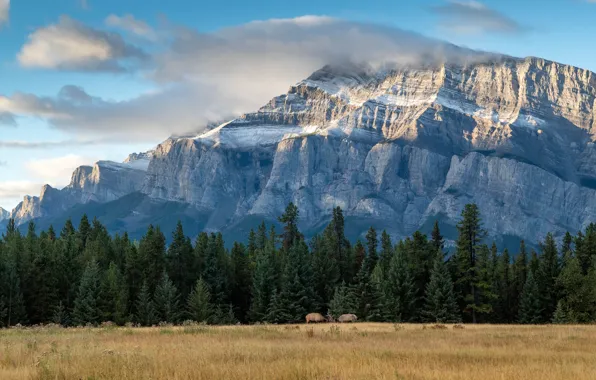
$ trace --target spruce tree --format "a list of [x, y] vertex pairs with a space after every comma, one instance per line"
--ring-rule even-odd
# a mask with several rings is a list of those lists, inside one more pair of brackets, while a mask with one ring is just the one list
[[458, 279], [456, 285], [462, 297], [461, 301], [461, 306], [471, 317], [472, 323], [476, 323], [478, 310], [486, 310], [483, 303], [481, 301], [478, 286], [479, 281], [478, 252], [479, 246], [486, 234], [481, 225], [480, 213], [476, 204], [467, 204], [462, 212], [462, 218], [457, 226], [459, 233], [457, 241], [456, 260], [457, 261]]
[[82, 276], [77, 296], [74, 302], [73, 319], [75, 324], [80, 325], [92, 324], [94, 325], [101, 322], [101, 312], [98, 304], [100, 292], [100, 279], [99, 268], [97, 262], [93, 260], [88, 264]]
[[528, 274], [525, 286], [521, 297], [519, 310], [518, 321], [523, 324], [537, 324], [542, 322], [542, 304], [540, 298], [540, 291], [536, 282], [534, 279], [534, 274], [530, 271]]
[[368, 259], [369, 257], [368, 263], [368, 267], [369, 273], [370, 275], [376, 266], [378, 260], [377, 251], [378, 242], [377, 237], [377, 233], [375, 229], [371, 226], [368, 231], [366, 235], [367, 247]]
[[275, 302], [271, 306], [269, 310], [267, 319], [272, 322], [283, 323], [296, 323], [302, 321], [305, 315], [312, 310], [312, 304], [313, 296], [311, 263], [308, 260], [308, 246], [302, 241], [294, 244], [288, 253], [281, 278], [281, 287], [275, 298]]
[[336, 287], [333, 297], [329, 305], [329, 314], [337, 319], [340, 316], [344, 314], [352, 314], [356, 313], [354, 302], [354, 297], [352, 293], [350, 288], [344, 282], [340, 286]]
[[168, 274], [175, 286], [179, 289], [181, 296], [185, 299], [191, 291], [193, 285], [196, 280], [196, 275], [192, 272], [195, 268], [195, 259], [191, 242], [189, 238], [185, 235], [181, 221], [178, 221], [176, 228], [172, 235], [172, 242], [169, 247], [167, 253]]
[[444, 247], [444, 239], [441, 233], [439, 226], [438, 220], [436, 220], [434, 224], [433, 229], [431, 235], [431, 244], [433, 248], [432, 252], [439, 252], [443, 253]]
[[276, 252], [274, 247], [270, 244], [266, 244], [267, 248], [257, 254], [255, 269], [252, 276], [252, 302], [250, 307], [249, 316], [250, 320], [254, 322], [264, 321], [269, 310], [272, 297], [274, 293], [277, 289], [278, 277], [276, 262]]
[[520, 248], [513, 265], [512, 274], [513, 277], [512, 282], [512, 295], [511, 303], [512, 305], [511, 314], [513, 321], [519, 315], [519, 305], [521, 296], [526, 280], [528, 269], [528, 258], [525, 243], [522, 239], [520, 243]]
[[247, 315], [250, 307], [251, 289], [252, 276], [249, 259], [247, 255], [245, 245], [235, 242], [231, 252], [231, 256], [233, 271], [233, 282], [231, 296], [231, 303], [235, 306], [236, 314], [239, 320], [244, 323], [247, 322]]
[[411, 321], [415, 318], [416, 309], [417, 293], [414, 285], [414, 281], [404, 253], [399, 252], [392, 257], [385, 281], [384, 287], [385, 291], [386, 311], [392, 321], [403, 322], [407, 322]]
[[139, 291], [135, 305], [135, 312], [134, 316], [137, 323], [141, 324], [143, 326], [151, 326], [156, 323], [157, 319], [157, 313], [156, 315], [155, 305], [150, 294], [149, 287], [146, 281], [144, 281]]
[[381, 265], [382, 272], [386, 274], [388, 272], [394, 252], [394, 249], [389, 235], [384, 229], [381, 235], [381, 252], [379, 260], [379, 264]]
[[160, 322], [173, 323], [178, 323], [180, 315], [179, 294], [177, 289], [174, 284], [170, 279], [166, 272], [163, 272], [162, 278], [155, 291], [154, 300], [155, 308], [157, 317]]
[[117, 324], [122, 325], [127, 322], [128, 312], [128, 294], [126, 285], [123, 277], [119, 269], [115, 263], [111, 262], [108, 269], [104, 275], [100, 288], [99, 299], [99, 306], [101, 313], [102, 321], [111, 321]]
[[560, 271], [560, 267], [558, 251], [554, 237], [550, 232], [541, 245], [541, 253], [538, 270], [535, 276], [536, 282], [541, 293], [540, 297], [542, 312], [542, 322], [550, 321], [556, 308], [559, 296], [556, 284]]
[[155, 227], [150, 225], [147, 232], [143, 237], [140, 242], [138, 250], [139, 257], [142, 264], [143, 272], [143, 276], [149, 288], [150, 293], [153, 293], [158, 284], [161, 280], [163, 272], [166, 268], [166, 246], [165, 237], [159, 227]]
[[196, 322], [203, 323], [207, 322], [211, 317], [211, 311], [210, 296], [208, 288], [205, 282], [200, 278], [188, 297], [187, 302], [187, 314], [190, 319]]
[[456, 323], [461, 321], [461, 318], [455, 295], [453, 283], [444, 261], [442, 252], [440, 253], [435, 260], [431, 274], [431, 277], [426, 289], [424, 308], [422, 314], [424, 321], [440, 323]]

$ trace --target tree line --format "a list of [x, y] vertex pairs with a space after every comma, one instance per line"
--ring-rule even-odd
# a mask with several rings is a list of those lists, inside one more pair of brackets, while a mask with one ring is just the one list
[[131, 241], [127, 234], [111, 236], [101, 222], [83, 217], [77, 229], [69, 219], [59, 234], [52, 228], [37, 234], [34, 224], [30, 222], [27, 235], [21, 234], [12, 219], [0, 242], [0, 327], [54, 323], [66, 326], [96, 325], [107, 320], [121, 325], [129, 322], [147, 326], [162, 322], [177, 323], [187, 320], [216, 324], [251, 323], [301, 323], [308, 312], [337, 315], [355, 313], [360, 320], [384, 322], [559, 323], [587, 323], [596, 321], [596, 224], [573, 236], [567, 233], [559, 247], [551, 233], [546, 236], [538, 252], [528, 252], [523, 241], [515, 255], [488, 244], [478, 208], [475, 204], [466, 205], [457, 226], [458, 236], [454, 252], [448, 254], [437, 222], [430, 237], [419, 232], [395, 244], [384, 230], [380, 235], [371, 226], [364, 240], [353, 244], [346, 238], [343, 213], [340, 207], [334, 209], [332, 219], [323, 232], [307, 241], [298, 228], [299, 209], [290, 203], [279, 220], [284, 229], [279, 232], [263, 223], [249, 234], [247, 245], [236, 242], [227, 250], [221, 233], [201, 233], [193, 243], [179, 222], [168, 246], [164, 233], [156, 226], [150, 226], [140, 241]]

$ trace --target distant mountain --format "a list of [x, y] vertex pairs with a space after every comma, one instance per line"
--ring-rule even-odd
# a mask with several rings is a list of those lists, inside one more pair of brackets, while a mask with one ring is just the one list
[[10, 217], [10, 213], [1, 207], [0, 208], [0, 222], [1, 222], [9, 218]]
[[[11, 214], [20, 222], [64, 217], [92, 202], [97, 213], [120, 202], [119, 215], [102, 216], [114, 228], [142, 229], [142, 224], [176, 215], [189, 217], [186, 223], [193, 230], [202, 229], [244, 231], [256, 220], [274, 220], [291, 200], [300, 207], [302, 229], [316, 233], [329, 219], [333, 206], [341, 206], [352, 223], [351, 237], [361, 236], [370, 224], [385, 229], [400, 238], [420, 229], [427, 230], [436, 218], [452, 236], [464, 203], [477, 202], [484, 217], [484, 225], [492, 238], [516, 242], [522, 239], [536, 243], [549, 231], [559, 235], [580, 230], [596, 219], [596, 75], [589, 71], [537, 58], [504, 58], [497, 61], [374, 69], [368, 66], [327, 66], [290, 88], [287, 93], [273, 99], [260, 109], [195, 136], [168, 139], [142, 160], [143, 165], [103, 163], [77, 169], [70, 186], [62, 190], [45, 189], [40, 197], [28, 198]], [[132, 193], [140, 202], [121, 202]], [[180, 215], [170, 209], [174, 204], [184, 211]]]

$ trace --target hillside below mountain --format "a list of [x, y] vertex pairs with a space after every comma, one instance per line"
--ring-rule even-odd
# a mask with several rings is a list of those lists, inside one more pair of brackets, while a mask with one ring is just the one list
[[[596, 75], [589, 71], [533, 57], [524, 59], [505, 58], [499, 61], [373, 69], [366, 65], [326, 66], [257, 110], [195, 136], [168, 139], [148, 154], [134, 155], [122, 164], [103, 162], [76, 170], [69, 186], [59, 191], [46, 186], [39, 197], [28, 197], [10, 214], [20, 225], [34, 219], [40, 224], [66, 219], [75, 210], [94, 209], [112, 229], [142, 229], [141, 224], [180, 215], [191, 230], [245, 230], [257, 220], [275, 220], [291, 200], [300, 208], [302, 229], [315, 233], [330, 219], [332, 207], [340, 206], [357, 227], [349, 236], [356, 239], [371, 225], [388, 230], [394, 237], [403, 237], [419, 229], [426, 230], [436, 218], [451, 232], [465, 203], [477, 203], [484, 216], [484, 226], [492, 238], [538, 242], [548, 231], [560, 236], [566, 231], [577, 232], [596, 219]], [[117, 215], [101, 215], [102, 204], [112, 208], [115, 201], [120, 204]], [[131, 195], [142, 202], [121, 202]], [[165, 213], [176, 204], [176, 212]]]

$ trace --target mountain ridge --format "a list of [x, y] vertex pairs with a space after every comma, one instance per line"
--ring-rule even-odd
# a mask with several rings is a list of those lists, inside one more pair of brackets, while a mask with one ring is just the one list
[[[256, 112], [246, 114], [195, 136], [167, 139], [146, 157], [147, 167], [132, 176], [101, 176], [101, 168], [110, 173], [107, 163], [76, 169], [66, 198], [77, 201], [56, 208], [63, 213], [72, 205], [92, 201], [107, 202], [137, 191], [154, 200], [187, 204], [205, 217], [204, 227], [215, 230], [227, 228], [250, 216], [273, 219], [290, 200], [298, 205], [309, 228], [320, 224], [335, 206], [341, 206], [348, 216], [372, 223], [392, 221], [394, 235], [405, 236], [440, 214], [453, 226], [465, 202], [475, 202], [495, 220], [486, 220], [487, 228], [495, 235], [514, 235], [536, 243], [549, 230], [561, 235], [566, 230], [580, 230], [596, 216], [595, 194], [592, 184], [596, 179], [596, 152], [594, 145], [596, 126], [596, 76], [589, 71], [535, 57], [521, 59], [506, 57], [495, 62], [482, 62], [374, 69], [369, 66], [325, 67], [290, 88], [288, 92], [274, 98]], [[43, 213], [12, 212], [20, 222], [43, 217]], [[55, 212], [48, 206], [45, 217]]]

